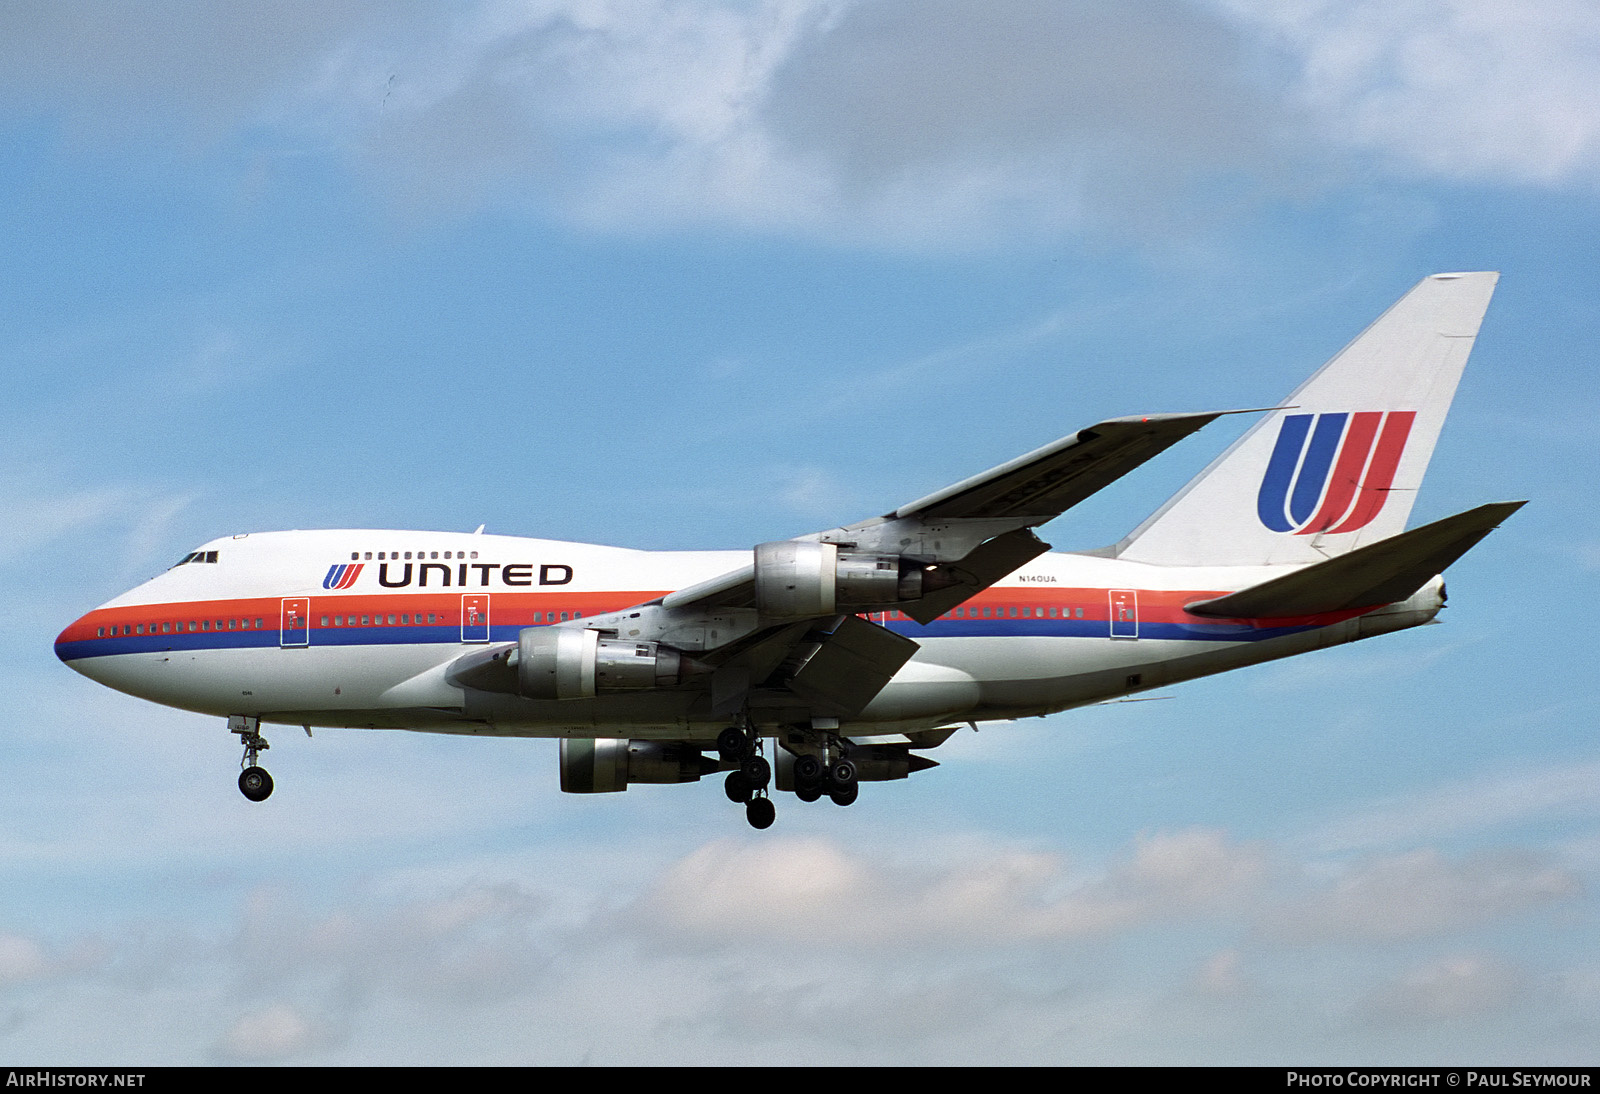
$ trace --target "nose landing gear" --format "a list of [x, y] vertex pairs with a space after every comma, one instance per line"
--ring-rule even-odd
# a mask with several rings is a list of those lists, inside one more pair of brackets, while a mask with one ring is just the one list
[[264, 801], [273, 791], [273, 780], [266, 770], [258, 766], [251, 765], [244, 768], [240, 775], [238, 782], [241, 791], [246, 798], [255, 802]]
[[249, 800], [255, 802], [264, 801], [273, 792], [273, 781], [269, 773], [258, 765], [258, 753], [270, 747], [267, 741], [259, 732], [260, 720], [253, 716], [229, 716], [228, 727], [230, 731], [240, 736], [244, 750], [238, 783], [241, 793]]

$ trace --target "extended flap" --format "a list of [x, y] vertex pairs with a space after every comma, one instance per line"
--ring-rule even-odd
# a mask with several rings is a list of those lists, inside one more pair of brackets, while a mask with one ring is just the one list
[[843, 616], [832, 633], [805, 654], [787, 685], [790, 690], [813, 704], [818, 713], [850, 717], [865, 707], [916, 652], [918, 643], [856, 616]]

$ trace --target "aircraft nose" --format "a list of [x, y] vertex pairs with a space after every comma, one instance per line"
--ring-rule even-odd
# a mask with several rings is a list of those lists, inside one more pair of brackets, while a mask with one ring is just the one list
[[69, 624], [57, 637], [54, 644], [54, 649], [58, 659], [76, 671], [86, 675], [84, 667], [89, 644], [88, 639], [94, 635], [94, 630], [90, 620], [90, 616], [86, 615]]

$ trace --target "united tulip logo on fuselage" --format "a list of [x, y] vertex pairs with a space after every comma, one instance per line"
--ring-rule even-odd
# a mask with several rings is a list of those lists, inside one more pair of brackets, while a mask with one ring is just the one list
[[[509, 564], [462, 562], [453, 565], [441, 562], [423, 562], [415, 564], [406, 561], [397, 575], [391, 575], [390, 566], [395, 564], [385, 562], [378, 565], [378, 584], [385, 588], [401, 588], [411, 586], [414, 579], [418, 587], [430, 587], [430, 574], [434, 579], [431, 585], [439, 587], [491, 586], [491, 573], [498, 571], [499, 584], [510, 587], [568, 585], [573, 579], [573, 568], [565, 564]], [[325, 589], [342, 590], [351, 588], [363, 569], [363, 564], [339, 563], [331, 566], [322, 583]], [[477, 581], [469, 581], [469, 574], [476, 574]]]
[[1258, 517], [1268, 529], [1300, 535], [1353, 532], [1369, 524], [1383, 508], [1416, 415], [1414, 411], [1365, 412], [1286, 415], [1258, 494]]
[[347, 589], [352, 586], [363, 568], [362, 564], [336, 564], [331, 567], [324, 579], [323, 584], [324, 589], [337, 590]]

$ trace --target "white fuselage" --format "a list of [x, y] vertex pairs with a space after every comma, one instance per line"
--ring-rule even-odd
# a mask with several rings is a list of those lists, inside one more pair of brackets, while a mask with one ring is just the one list
[[[635, 605], [747, 565], [750, 552], [654, 552], [494, 535], [364, 530], [257, 533], [212, 541], [185, 562], [90, 612], [64, 630], [55, 645], [62, 661], [100, 683], [160, 704], [218, 715], [250, 715], [278, 723], [529, 736], [712, 738], [728, 719], [712, 716], [702, 688], [681, 687], [648, 694], [540, 701], [481, 693], [451, 684], [446, 671], [463, 653], [515, 641], [524, 627], [569, 624]], [[1443, 604], [1439, 578], [1406, 601], [1375, 610], [1271, 621], [1220, 620], [1189, 614], [1184, 605], [1247, 587], [1285, 572], [1283, 567], [1173, 567], [1051, 552], [925, 626], [891, 611], [870, 618], [919, 643], [919, 651], [843, 732], [875, 734], [912, 731], [959, 722], [1038, 715], [1428, 622]]]

